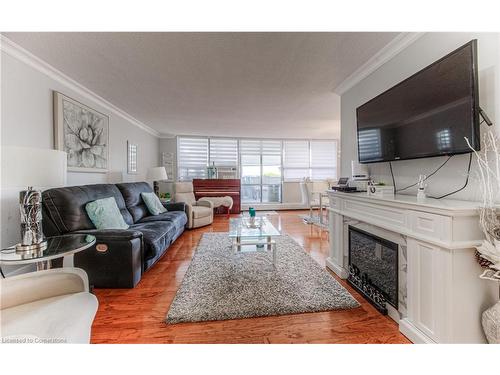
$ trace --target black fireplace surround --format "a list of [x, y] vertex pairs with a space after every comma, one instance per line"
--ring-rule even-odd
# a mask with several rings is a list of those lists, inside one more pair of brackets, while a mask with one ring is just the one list
[[398, 309], [398, 244], [392, 242], [349, 225], [349, 274], [347, 282], [362, 294], [383, 314], [387, 313], [386, 303], [387, 303]]

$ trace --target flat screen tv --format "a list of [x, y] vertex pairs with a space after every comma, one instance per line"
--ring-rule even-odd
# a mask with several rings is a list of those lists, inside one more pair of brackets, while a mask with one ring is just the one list
[[464, 138], [468, 138], [474, 149], [480, 149], [477, 59], [477, 41], [473, 40], [357, 108], [357, 125], [358, 155], [360, 163], [371, 163], [458, 154], [471, 152]]

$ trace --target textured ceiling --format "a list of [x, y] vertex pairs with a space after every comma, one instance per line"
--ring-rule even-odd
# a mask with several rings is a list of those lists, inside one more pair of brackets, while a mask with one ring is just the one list
[[10, 39], [147, 125], [164, 134], [190, 134], [249, 137], [275, 137], [302, 138], [337, 137], [340, 129], [340, 101], [333, 89], [395, 37], [398, 33], [3, 33]]

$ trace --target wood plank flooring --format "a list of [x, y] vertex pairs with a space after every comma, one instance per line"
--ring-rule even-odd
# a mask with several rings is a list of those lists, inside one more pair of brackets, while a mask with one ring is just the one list
[[[190, 323], [167, 325], [164, 321], [166, 314], [191, 260], [198, 242], [204, 232], [227, 232], [229, 220], [224, 216], [217, 216], [212, 226], [186, 231], [171, 247], [160, 261], [144, 275], [137, 287], [133, 289], [96, 289], [95, 293], [99, 301], [99, 308], [92, 329], [91, 343], [410, 343], [399, 331], [397, 324], [388, 317], [382, 315], [343, 281], [337, 278], [361, 304], [359, 308], [348, 310], [210, 322]], [[328, 234], [315, 226], [304, 224], [299, 216], [300, 211], [281, 211], [274, 215], [268, 216], [275, 225], [280, 225], [283, 232], [293, 237], [319, 263], [324, 266], [328, 251]]]

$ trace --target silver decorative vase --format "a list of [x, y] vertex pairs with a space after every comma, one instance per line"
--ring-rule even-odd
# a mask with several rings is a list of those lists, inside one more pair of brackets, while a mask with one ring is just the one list
[[483, 329], [489, 344], [500, 344], [500, 300], [495, 305], [484, 311], [482, 315], [482, 323]]
[[19, 199], [21, 222], [21, 242], [16, 245], [16, 251], [21, 252], [27, 251], [42, 250], [47, 247], [47, 242], [43, 233], [42, 226], [42, 195], [41, 191], [28, 187], [28, 189], [20, 192]]

